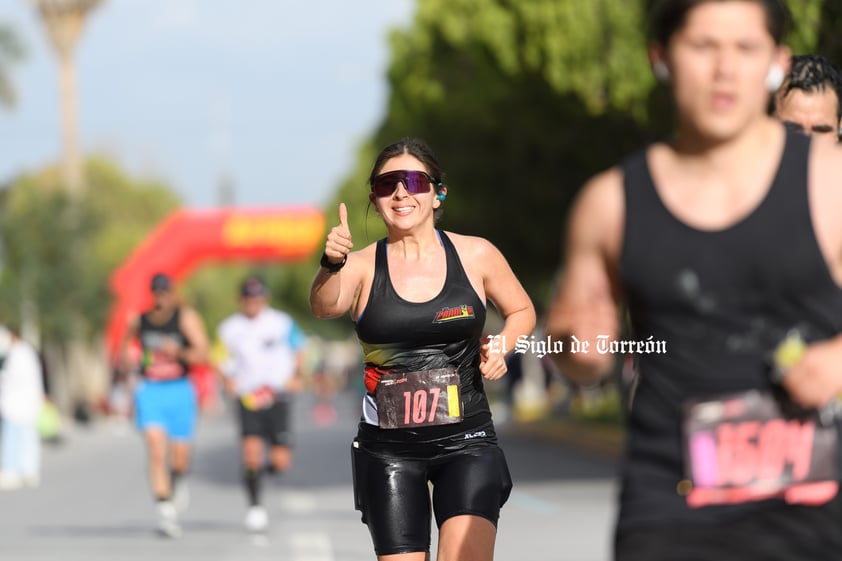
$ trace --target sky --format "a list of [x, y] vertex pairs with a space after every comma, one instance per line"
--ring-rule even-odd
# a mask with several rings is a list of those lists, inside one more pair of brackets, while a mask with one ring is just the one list
[[[189, 207], [215, 207], [219, 202], [219, 186], [224, 176], [230, 178], [237, 206], [325, 204], [354, 165], [358, 148], [384, 117], [388, 95], [386, 72], [389, 61], [388, 31], [409, 25], [415, 8], [415, 0], [246, 0], [105, 0], [90, 16], [76, 51], [81, 151], [85, 154], [106, 154], [134, 177], [164, 180]], [[26, 61], [12, 68], [11, 77], [19, 100], [12, 109], [0, 109], [0, 185], [18, 175], [57, 162], [61, 150], [57, 63], [31, 0], [0, 0], [0, 23], [12, 24], [28, 50]]]

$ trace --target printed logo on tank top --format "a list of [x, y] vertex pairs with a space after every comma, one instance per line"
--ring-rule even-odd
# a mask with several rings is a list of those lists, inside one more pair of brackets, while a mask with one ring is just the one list
[[160, 381], [177, 379], [185, 374], [184, 366], [175, 358], [164, 353], [161, 349], [170, 342], [181, 348], [180, 338], [171, 333], [156, 331], [146, 331], [141, 334], [142, 349], [141, 364], [144, 376], [150, 380]]
[[473, 306], [468, 305], [455, 306], [457, 307], [442, 308], [436, 315], [432, 323], [442, 323], [464, 319], [473, 319], [475, 316]]

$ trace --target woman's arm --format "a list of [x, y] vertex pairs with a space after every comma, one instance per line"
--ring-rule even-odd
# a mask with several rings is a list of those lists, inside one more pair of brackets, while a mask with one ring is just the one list
[[[493, 303], [504, 320], [503, 328], [497, 335], [500, 341], [514, 342], [521, 336], [526, 336], [532, 333], [536, 322], [536, 316], [533, 303], [502, 254], [492, 243], [480, 238], [475, 238], [476, 242], [474, 257], [481, 267], [484, 288], [487, 299]], [[486, 379], [494, 380], [502, 377], [507, 371], [504, 353], [512, 349], [498, 349], [487, 340], [482, 346], [482, 359], [480, 370]]]
[[[324, 254], [327, 266], [321, 266], [311, 286], [309, 299], [311, 310], [315, 317], [323, 319], [341, 316], [350, 310], [358, 296], [365, 267], [365, 259], [360, 256], [360, 252], [350, 253], [353, 246], [350, 230], [347, 223], [347, 208], [342, 202], [339, 207], [340, 224], [332, 228], [327, 237]], [[329, 267], [340, 267], [334, 271], [329, 270]]]

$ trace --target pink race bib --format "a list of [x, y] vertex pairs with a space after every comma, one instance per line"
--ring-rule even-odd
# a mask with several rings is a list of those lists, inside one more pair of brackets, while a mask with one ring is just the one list
[[691, 486], [686, 498], [689, 506], [696, 507], [718, 504], [732, 504], [781, 497], [791, 503], [821, 504], [833, 498], [837, 492], [837, 433], [835, 425], [823, 426], [816, 423], [814, 415], [786, 415], [773, 395], [757, 391], [748, 391], [713, 400], [692, 403], [686, 407], [683, 427], [686, 477]]

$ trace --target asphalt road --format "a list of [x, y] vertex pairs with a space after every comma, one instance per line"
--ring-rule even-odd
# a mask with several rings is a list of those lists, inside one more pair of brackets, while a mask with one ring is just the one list
[[[146, 482], [144, 449], [138, 433], [128, 424], [100, 421], [85, 427], [68, 427], [63, 444], [45, 446], [43, 479], [40, 488], [0, 491], [0, 559], [14, 561], [97, 561], [132, 560], [225, 561], [231, 560], [350, 561], [375, 560], [368, 532], [353, 509], [348, 448], [359, 414], [359, 400], [353, 393], [340, 395], [336, 403], [337, 416], [335, 422], [318, 422], [313, 414], [313, 399], [307, 394], [300, 395], [295, 407], [295, 465], [281, 480], [265, 487], [271, 527], [265, 535], [250, 535], [242, 529], [246, 501], [242, 490], [234, 418], [226, 412], [201, 418], [193, 467], [190, 477], [191, 506], [181, 519], [185, 535], [175, 540], [160, 537], [154, 532], [155, 510]], [[516, 486], [500, 517], [496, 561], [607, 561], [614, 513], [615, 469], [612, 461], [541, 438], [518, 436], [517, 432], [500, 427], [501, 440]]]

